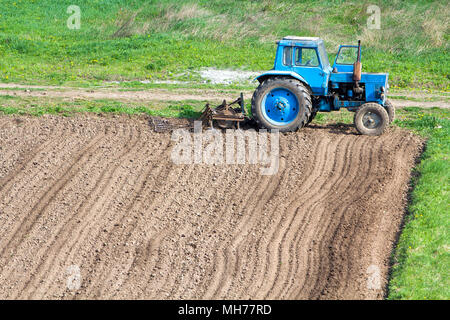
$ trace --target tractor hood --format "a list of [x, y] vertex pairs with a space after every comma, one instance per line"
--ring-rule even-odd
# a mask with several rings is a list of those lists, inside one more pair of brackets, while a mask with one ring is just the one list
[[[359, 83], [364, 85], [365, 89], [365, 100], [368, 102], [376, 102], [384, 105], [385, 100], [388, 87], [388, 73], [361, 73], [361, 80]], [[331, 87], [339, 87], [339, 83], [353, 83], [353, 73], [349, 72], [342, 72], [340, 73], [331, 73], [330, 77], [330, 81]]]
[[[377, 84], [386, 88], [388, 80], [388, 73], [362, 73], [361, 75], [361, 79], [360, 83], [372, 83]], [[353, 73], [351, 72], [341, 72], [339, 73], [331, 73], [330, 77], [330, 81], [333, 82], [341, 82], [339, 83], [346, 82], [353, 82]]]

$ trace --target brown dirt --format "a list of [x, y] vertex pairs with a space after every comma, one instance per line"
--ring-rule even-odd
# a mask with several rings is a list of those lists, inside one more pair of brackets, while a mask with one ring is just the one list
[[[45, 116], [39, 118], [27, 117], [0, 117], [0, 299], [18, 299], [154, 298], [305, 299], [381, 299], [384, 295], [390, 254], [403, 217], [411, 168], [422, 144], [422, 140], [408, 132], [393, 127], [380, 137], [359, 136], [352, 127], [316, 126], [280, 136], [281, 155], [279, 172], [272, 176], [261, 176], [256, 165], [175, 165], [170, 158], [172, 144], [169, 133], [152, 133], [147, 118], [77, 116], [68, 118]], [[77, 265], [81, 271], [81, 287], [77, 290], [67, 289], [67, 267]], [[373, 290], [366, 285], [373, 266], [380, 269], [381, 287]]]

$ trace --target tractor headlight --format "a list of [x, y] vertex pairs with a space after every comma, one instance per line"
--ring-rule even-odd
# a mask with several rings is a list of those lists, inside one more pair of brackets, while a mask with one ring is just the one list
[[383, 86], [382, 85], [380, 89], [383, 94], [385, 91], [385, 87]]

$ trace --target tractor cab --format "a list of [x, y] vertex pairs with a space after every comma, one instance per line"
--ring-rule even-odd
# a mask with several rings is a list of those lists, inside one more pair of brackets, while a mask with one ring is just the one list
[[328, 78], [332, 70], [328, 59], [323, 40], [316, 37], [302, 37], [288, 36], [279, 41], [273, 70], [282, 71], [295, 74], [301, 77], [303, 82], [308, 83], [313, 93], [317, 95], [325, 95], [327, 91]]

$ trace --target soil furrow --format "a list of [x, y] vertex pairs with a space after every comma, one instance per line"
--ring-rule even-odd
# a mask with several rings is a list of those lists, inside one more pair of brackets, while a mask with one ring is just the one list
[[[290, 221], [282, 225], [286, 225], [288, 227], [280, 228], [280, 227], [276, 230], [278, 235], [273, 242], [278, 244], [276, 254], [278, 258], [276, 267], [276, 273], [273, 277], [275, 281], [272, 281], [270, 289], [264, 294], [264, 298], [269, 298], [276, 289], [282, 282], [279, 278], [285, 275], [284, 268], [287, 268], [283, 265], [281, 265], [283, 261], [289, 261], [289, 255], [286, 256], [284, 249], [286, 244], [286, 239], [287, 233], [292, 222], [297, 217], [300, 208], [304, 202], [310, 202], [309, 198], [319, 191], [324, 182], [322, 180], [322, 184], [318, 184], [321, 179], [323, 174], [327, 172], [327, 162], [335, 160], [328, 155], [333, 153], [337, 145], [330, 143], [326, 140], [324, 140], [325, 148], [318, 147], [318, 150], [313, 150], [310, 152], [319, 152], [318, 162], [319, 166], [318, 168], [314, 167], [311, 172], [311, 176], [310, 183], [301, 189], [308, 191], [301, 195], [295, 194], [287, 209], [285, 219]], [[304, 227], [309, 226], [308, 215], [303, 214], [299, 216], [302, 217], [301, 222]], [[301, 229], [298, 233], [302, 233]]]
[[[328, 173], [328, 177], [325, 177], [317, 192], [315, 192], [312, 198], [306, 200], [301, 210], [304, 212], [304, 217], [298, 225], [294, 223], [295, 220], [291, 222], [290, 227], [295, 226], [292, 232], [288, 233], [290, 237], [287, 241], [290, 245], [288, 246], [290, 255], [288, 275], [284, 283], [284, 287], [278, 294], [281, 296], [289, 296], [289, 289], [293, 283], [303, 286], [308, 279], [304, 278], [301, 283], [297, 277], [298, 274], [305, 273], [304, 270], [299, 270], [301, 257], [307, 257], [305, 267], [309, 271], [310, 264], [308, 254], [313, 246], [315, 241], [319, 239], [316, 228], [312, 234], [309, 230], [311, 230], [310, 226], [317, 226], [319, 229], [322, 225], [321, 220], [317, 223], [313, 220], [317, 217], [320, 218], [323, 213], [323, 203], [332, 195], [331, 191], [334, 187], [337, 190], [341, 189], [341, 183], [348, 178], [344, 173], [346, 168], [348, 151], [353, 147], [354, 141], [341, 140], [337, 142], [336, 150], [333, 154], [333, 163], [331, 167], [323, 171]], [[315, 239], [306, 245], [303, 243], [300, 248], [300, 252], [296, 251], [298, 247], [297, 244], [303, 239]], [[301, 222], [307, 220], [308, 223]], [[306, 274], [311, 274], [307, 270]], [[343, 147], [343, 151], [339, 150]]]
[[45, 191], [45, 193], [33, 207], [30, 212], [32, 217], [28, 216], [22, 221], [14, 232], [13, 237], [9, 239], [4, 247], [0, 250], [0, 256], [10, 256], [14, 254], [15, 249], [23, 240], [28, 234], [34, 224], [49, 205], [58, 192], [60, 192], [64, 187], [76, 174], [88, 160], [87, 154], [97, 146], [103, 136], [99, 135], [94, 139], [84, 148], [80, 151], [71, 164], [63, 173], [59, 179]]
[[[339, 221], [339, 217], [333, 209], [345, 207], [345, 200], [346, 196], [357, 197], [358, 189], [361, 189], [361, 180], [364, 183], [367, 176], [363, 177], [359, 175], [363, 163], [362, 159], [368, 159], [365, 155], [362, 148], [364, 144], [359, 139], [348, 156], [344, 161], [348, 167], [349, 173], [351, 168], [351, 174], [347, 176], [347, 180], [340, 181], [341, 185], [336, 185], [335, 192], [329, 197], [323, 199], [324, 203], [329, 205], [319, 211], [321, 217], [317, 223], [318, 228], [314, 232], [317, 238], [317, 250], [308, 252], [308, 260], [311, 261], [308, 265], [308, 273], [314, 275], [311, 282], [305, 284], [297, 291], [302, 292], [305, 298], [317, 298], [311, 291], [317, 289], [317, 275], [322, 272], [326, 274], [324, 270], [318, 271], [321, 269], [326, 269], [332, 266], [331, 264], [321, 264], [321, 254], [330, 251], [325, 249], [333, 245], [333, 242], [328, 240], [326, 237], [329, 233], [325, 232], [333, 225], [332, 221]], [[346, 190], [346, 193], [342, 194], [338, 190]], [[355, 157], [353, 151], [360, 156]], [[354, 192], [353, 185], [355, 185], [356, 192]], [[345, 215], [345, 208], [341, 213]], [[356, 160], [356, 164], [352, 163]]]
[[[336, 126], [308, 127], [294, 133], [280, 134], [279, 171], [271, 176], [260, 175], [260, 164], [174, 164], [170, 154], [175, 144], [169, 133], [152, 133], [148, 116], [104, 116], [78, 115], [71, 117], [45, 116], [41, 118], [25, 117], [0, 117], [1, 134], [0, 187], [0, 298], [7, 299], [263, 299], [332, 299], [383, 299], [391, 251], [405, 211], [410, 170], [421, 150], [423, 141], [405, 130], [391, 128], [381, 137], [364, 137], [345, 127], [341, 131]], [[370, 266], [379, 267], [380, 287], [375, 289], [367, 286]], [[69, 270], [80, 270], [79, 285], [72, 286]]]
[[[101, 207], [110, 201], [114, 195], [114, 190], [109, 191], [111, 185], [115, 182], [114, 175], [117, 171], [121, 163], [122, 158], [126, 155], [139, 140], [130, 132], [130, 136], [124, 145], [124, 151], [117, 150], [118, 158], [114, 159], [110, 162], [103, 162], [103, 168], [100, 174], [94, 181], [94, 186], [87, 196], [85, 201], [80, 203], [78, 207], [74, 209], [74, 214], [64, 221], [53, 241], [47, 248], [44, 254], [45, 259], [38, 266], [34, 273], [46, 277], [46, 282], [51, 283], [55, 272], [53, 272], [55, 261], [60, 260], [64, 261], [70, 259], [58, 257], [63, 249], [68, 250], [67, 254], [73, 251], [73, 246], [84, 244], [84, 237], [91, 232], [91, 227], [96, 227], [101, 223], [98, 220], [101, 216], [93, 207]], [[34, 296], [34, 291], [28, 290], [28, 286], [33, 284], [28, 283], [23, 290]], [[116, 144], [120, 143], [119, 141], [111, 140], [111, 144]], [[41, 279], [41, 286], [45, 288], [44, 279]], [[40, 279], [39, 276], [35, 276], [34, 287], [36, 287], [36, 279]], [[112, 161], [116, 163], [114, 166], [109, 166]], [[44, 269], [44, 261], [47, 265]], [[40, 288], [43, 293], [45, 289]], [[77, 233], [79, 236], [72, 236]], [[134, 137], [134, 142], [131, 141]], [[31, 296], [26, 297], [31, 299]]]

